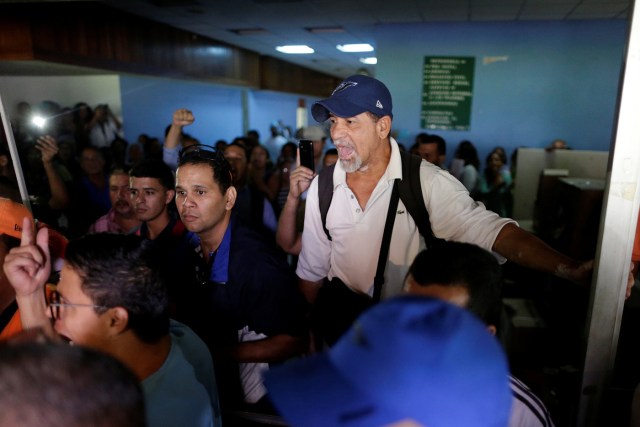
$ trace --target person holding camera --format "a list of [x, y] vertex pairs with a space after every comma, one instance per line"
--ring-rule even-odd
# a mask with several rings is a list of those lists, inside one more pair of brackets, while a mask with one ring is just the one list
[[122, 124], [113, 113], [107, 104], [101, 104], [96, 107], [91, 121], [88, 126], [89, 130], [89, 134], [90, 144], [99, 148], [109, 148], [114, 139], [118, 137], [123, 137], [122, 130]]

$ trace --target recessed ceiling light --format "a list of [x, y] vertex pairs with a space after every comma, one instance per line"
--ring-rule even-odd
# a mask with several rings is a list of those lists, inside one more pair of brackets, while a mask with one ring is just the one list
[[278, 46], [277, 45], [276, 50], [283, 53], [292, 54], [309, 54], [314, 53], [314, 50], [308, 46], [304, 45], [287, 45], [285, 46]]
[[377, 57], [368, 57], [364, 58], [361, 58], [358, 60], [362, 63], [370, 65], [376, 65], [377, 63]]
[[346, 32], [344, 28], [340, 26], [336, 26], [332, 27], [307, 27], [306, 29], [307, 31], [315, 34], [336, 33], [342, 33]]
[[344, 45], [337, 45], [336, 48], [341, 51], [344, 52], [369, 52], [374, 50], [373, 46], [369, 44], [346, 44]]
[[229, 31], [240, 36], [251, 36], [266, 35], [270, 33], [266, 30], [262, 28], [246, 28], [244, 29], [230, 29], [226, 30]]

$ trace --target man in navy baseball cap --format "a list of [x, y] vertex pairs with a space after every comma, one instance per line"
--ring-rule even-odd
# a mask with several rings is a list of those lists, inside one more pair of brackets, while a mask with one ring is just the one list
[[381, 82], [371, 77], [360, 75], [354, 75], [344, 80], [333, 92], [329, 98], [315, 103], [312, 107], [312, 114], [315, 120], [319, 122], [323, 122], [327, 120], [331, 114], [340, 117], [354, 117], [365, 112], [369, 112], [377, 116], [388, 116], [393, 119], [392, 108], [392, 101], [390, 93], [386, 86]]
[[394, 298], [379, 304], [362, 314], [347, 333], [327, 352], [290, 362], [270, 371], [266, 378], [266, 385], [276, 407], [291, 426], [334, 426], [365, 427], [394, 425], [403, 420], [405, 425], [430, 427], [449, 426], [483, 427], [507, 425], [511, 404], [506, 357], [496, 339], [487, 332], [484, 325], [471, 313], [440, 300], [408, 296]]
[[[311, 305], [311, 315], [317, 345], [322, 341], [330, 346], [345, 332], [364, 307], [379, 300], [399, 295], [408, 269], [420, 249], [429, 246], [430, 235], [448, 241], [460, 241], [474, 244], [525, 267], [536, 269], [585, 286], [591, 282], [593, 262], [580, 262], [558, 252], [532, 234], [520, 228], [514, 220], [501, 217], [470, 197], [462, 183], [436, 165], [402, 152], [392, 133], [393, 111], [390, 92], [382, 82], [369, 76], [355, 75], [343, 80], [329, 97], [313, 104], [311, 113], [315, 119], [328, 125], [332, 141], [338, 152], [339, 160], [333, 168], [322, 169], [316, 180], [310, 170], [290, 185], [298, 193], [307, 192], [304, 227], [296, 270], [300, 288]], [[395, 189], [402, 183], [412, 188], [412, 197], [401, 196], [397, 210], [391, 204]], [[387, 218], [392, 232], [387, 255], [381, 245]], [[428, 215], [428, 229], [420, 224], [427, 216], [416, 212], [410, 206], [422, 207]]]

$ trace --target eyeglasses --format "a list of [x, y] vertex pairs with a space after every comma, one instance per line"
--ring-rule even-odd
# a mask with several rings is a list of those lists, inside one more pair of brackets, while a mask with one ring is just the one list
[[77, 304], [65, 302], [63, 298], [58, 291], [53, 291], [49, 296], [49, 307], [52, 318], [58, 320], [60, 319], [60, 307], [80, 307], [101, 308], [105, 309], [109, 307], [99, 305], [89, 304]]
[[201, 144], [196, 144], [184, 148], [179, 151], [179, 159], [182, 160], [187, 157], [193, 156], [196, 157], [211, 160], [216, 160], [218, 156], [218, 150], [214, 147], [209, 145]]

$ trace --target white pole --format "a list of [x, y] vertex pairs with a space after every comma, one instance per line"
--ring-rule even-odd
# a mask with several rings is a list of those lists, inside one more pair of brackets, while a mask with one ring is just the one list
[[3, 104], [1, 93], [0, 94], [0, 114], [8, 145], [11, 156], [12, 163], [14, 167], [15, 174], [23, 204], [31, 211], [32, 211], [28, 194], [21, 166], [17, 148], [14, 137], [10, 121]]
[[630, 264], [640, 200], [640, 121], [637, 116], [640, 109], [640, 10], [631, 6], [629, 14], [630, 24], [626, 51], [621, 74], [617, 119], [609, 161], [600, 229], [600, 237], [596, 253], [596, 263], [591, 291], [590, 309], [585, 331], [587, 340], [577, 426], [595, 426], [601, 423], [603, 398], [610, 384], [615, 362], [627, 280]]

